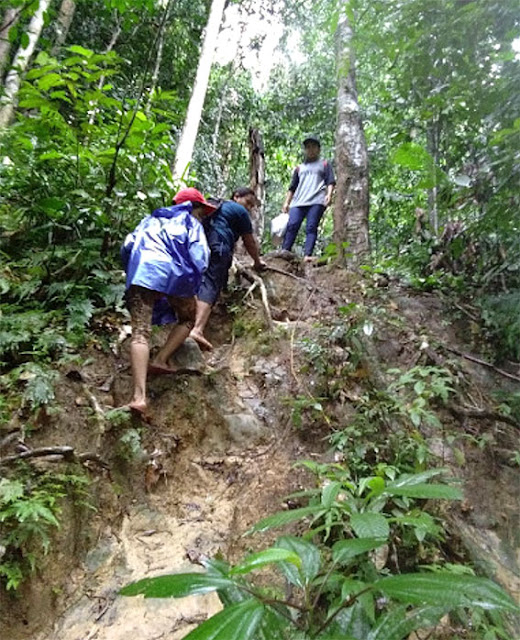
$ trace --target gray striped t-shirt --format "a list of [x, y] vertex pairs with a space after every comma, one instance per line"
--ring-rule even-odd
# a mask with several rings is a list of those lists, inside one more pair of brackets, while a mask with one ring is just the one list
[[290, 205], [291, 207], [306, 206], [317, 204], [324, 204], [326, 194], [328, 185], [335, 184], [334, 174], [330, 163], [325, 160], [320, 159], [312, 162], [305, 162], [301, 164], [294, 170], [289, 190], [294, 194]]

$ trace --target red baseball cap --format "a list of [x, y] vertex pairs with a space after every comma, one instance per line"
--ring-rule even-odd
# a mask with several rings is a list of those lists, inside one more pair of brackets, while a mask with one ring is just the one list
[[199, 203], [204, 205], [205, 214], [209, 214], [215, 211], [217, 207], [207, 202], [201, 192], [194, 188], [186, 188], [181, 190], [174, 196], [173, 201], [176, 204], [180, 204], [186, 202]]

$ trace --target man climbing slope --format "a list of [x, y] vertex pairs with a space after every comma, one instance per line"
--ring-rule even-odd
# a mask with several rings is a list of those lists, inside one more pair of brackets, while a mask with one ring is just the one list
[[326, 209], [330, 204], [335, 183], [334, 174], [330, 163], [325, 160], [320, 159], [321, 144], [318, 138], [312, 134], [303, 139], [304, 155], [304, 162], [295, 168], [282, 210], [285, 213], [289, 212], [289, 220], [283, 243], [282, 249], [291, 250], [303, 220], [306, 218], [306, 233], [304, 249], [304, 260], [310, 261], [317, 238], [319, 224]]
[[188, 336], [194, 325], [196, 313], [196, 295], [209, 261], [209, 250], [204, 231], [199, 219], [215, 210], [196, 189], [186, 188], [175, 195], [174, 206], [159, 208], [144, 219], [133, 232], [127, 236], [121, 250], [121, 255], [126, 274], [127, 300], [131, 316], [132, 330], [130, 353], [133, 381], [133, 395], [128, 407], [139, 414], [144, 414], [147, 408], [146, 385], [149, 357], [149, 341], [154, 307], [166, 298], [177, 319], [177, 323], [172, 329], [165, 343], [150, 366], [150, 371], [156, 373], [172, 373], [167, 361]]
[[253, 234], [253, 229], [249, 213], [256, 204], [256, 197], [252, 189], [246, 187], [236, 188], [232, 195], [232, 200], [222, 202], [214, 214], [203, 220], [211, 253], [208, 270], [204, 274], [201, 287], [197, 297], [197, 309], [195, 325], [190, 334], [203, 350], [211, 350], [214, 346], [204, 337], [204, 330], [211, 314], [212, 307], [217, 301], [221, 291], [227, 283], [229, 269], [232, 263], [234, 247], [240, 236], [244, 243], [245, 249], [254, 261], [253, 267], [257, 270], [263, 269], [266, 265], [261, 259], [257, 242]]

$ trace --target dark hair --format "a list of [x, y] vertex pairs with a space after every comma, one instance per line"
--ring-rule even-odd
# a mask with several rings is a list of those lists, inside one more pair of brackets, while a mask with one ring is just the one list
[[232, 195], [232, 199], [246, 197], [251, 195], [255, 197], [256, 199], [256, 196], [252, 188], [246, 187], [238, 187], [233, 191]]

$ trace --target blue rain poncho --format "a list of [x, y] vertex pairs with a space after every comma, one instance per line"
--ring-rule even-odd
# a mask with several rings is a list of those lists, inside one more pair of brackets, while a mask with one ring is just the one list
[[209, 261], [209, 250], [204, 231], [199, 221], [191, 215], [192, 205], [189, 201], [181, 204], [158, 209], [144, 219], [133, 232], [127, 236], [121, 249], [121, 257], [126, 273], [126, 288], [136, 285], [168, 295], [183, 297], [191, 297], [197, 293], [201, 283], [203, 273], [206, 269]]

